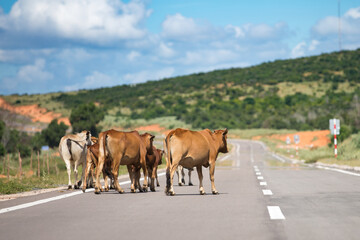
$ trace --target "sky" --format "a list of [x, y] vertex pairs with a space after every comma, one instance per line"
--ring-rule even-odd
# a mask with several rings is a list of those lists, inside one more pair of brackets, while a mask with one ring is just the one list
[[[126, 0], [0, 0], [0, 94], [31, 94], [70, 91], [139, 83], [195, 73], [235, 67], [246, 67], [281, 59], [289, 59], [343, 50], [353, 50], [360, 47], [360, 0], [266, 0], [246, 1], [224, 0]], [[339, 21], [341, 32], [341, 44], [339, 44]]]

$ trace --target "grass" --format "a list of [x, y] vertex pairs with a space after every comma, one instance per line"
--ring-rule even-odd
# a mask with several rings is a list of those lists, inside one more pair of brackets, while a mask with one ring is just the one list
[[[360, 133], [352, 135], [342, 143], [338, 143], [338, 156], [339, 157], [335, 158], [334, 153], [334, 146], [327, 146], [311, 149], [299, 149], [299, 154], [300, 155], [296, 156], [296, 149], [290, 149], [288, 153], [287, 148], [279, 148], [276, 146], [284, 144], [279, 140], [266, 138], [266, 136], [276, 133], [276, 135], [280, 133], [276, 130], [269, 130], [261, 131], [257, 129], [253, 130], [246, 130], [243, 132], [241, 131], [237, 134], [250, 138], [257, 133], [262, 136], [259, 140], [264, 142], [273, 151], [279, 154], [289, 158], [293, 158], [306, 161], [304, 163], [311, 163], [320, 162], [330, 164], [346, 165], [354, 167], [356, 166], [360, 166]], [[286, 133], [291, 133], [292, 131], [281, 130], [281, 133]]]

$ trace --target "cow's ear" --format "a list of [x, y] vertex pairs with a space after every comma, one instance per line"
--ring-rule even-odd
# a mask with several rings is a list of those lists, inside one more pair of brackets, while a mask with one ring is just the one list
[[152, 140], [156, 137], [154, 135], [150, 134], [150, 140]]
[[223, 135], [226, 135], [228, 133], [228, 129], [226, 127], [223, 133]]

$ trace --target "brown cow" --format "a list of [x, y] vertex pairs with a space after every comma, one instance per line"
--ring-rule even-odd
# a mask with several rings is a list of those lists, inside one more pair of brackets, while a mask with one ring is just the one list
[[173, 187], [173, 176], [179, 164], [186, 168], [191, 168], [196, 166], [199, 179], [199, 190], [201, 195], [205, 194], [202, 181], [203, 179], [202, 170], [202, 166], [207, 167], [211, 166], [209, 171], [210, 175], [212, 194], [218, 194], [214, 184], [214, 180], [215, 162], [219, 152], [226, 153], [228, 152], [227, 143], [227, 136], [228, 130], [216, 130], [212, 132], [208, 129], [200, 131], [193, 131], [177, 128], [179, 129], [172, 130], [167, 136], [164, 141], [164, 148], [166, 149], [167, 163], [166, 175], [167, 181], [165, 192], [168, 195], [175, 195]]
[[[88, 147], [86, 158], [86, 166], [85, 170], [83, 187], [82, 189], [84, 193], [87, 187], [87, 183], [89, 182], [89, 186], [93, 186], [93, 182], [95, 178], [94, 169], [98, 167], [99, 148], [99, 144], [97, 140], [96, 138], [96, 141], [92, 140], [92, 141], [96, 143]], [[110, 177], [111, 188], [113, 185], [113, 180], [111, 175], [109, 171], [110, 171], [110, 166], [111, 162], [107, 160], [107, 166], [104, 167], [102, 172], [104, 178], [105, 186], [104, 190], [107, 191], [109, 190], [108, 183], [108, 177]]]
[[[119, 168], [120, 165], [127, 165], [129, 170], [132, 166], [136, 169], [142, 168], [144, 172], [144, 181], [142, 190], [147, 191], [147, 185], [148, 187], [147, 179], [148, 175], [146, 165], [146, 153], [152, 153], [152, 147], [154, 136], [147, 133], [140, 135], [137, 131], [127, 132], [122, 132], [114, 130], [108, 130], [110, 131], [103, 132], [99, 134], [99, 162], [96, 171], [96, 176], [95, 193], [100, 193], [100, 173], [102, 172], [105, 162], [111, 161], [111, 172], [115, 185], [115, 189], [120, 193], [124, 192], [117, 181]], [[131, 191], [135, 193], [136, 174], [130, 174], [131, 182]]]
[[157, 166], [162, 164], [162, 158], [164, 151], [156, 148], [157, 147], [153, 146], [153, 154], [147, 154], [146, 157], [146, 162], [148, 170], [149, 176], [151, 179], [150, 189], [151, 191], [155, 191], [155, 178], [157, 182], [157, 186], [160, 186], [158, 181], [157, 168], [159, 167]]

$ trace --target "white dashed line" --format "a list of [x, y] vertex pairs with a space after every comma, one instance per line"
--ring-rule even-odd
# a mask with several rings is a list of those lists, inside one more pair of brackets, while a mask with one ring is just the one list
[[282, 212], [279, 206], [267, 206], [271, 221], [272, 220], [284, 220], [285, 218], [285, 217]]
[[267, 186], [267, 182], [260, 182], [260, 186]]
[[261, 175], [261, 172], [256, 172], [256, 175]]
[[260, 180], [264, 180], [264, 177], [262, 176], [258, 176], [257, 179]]
[[273, 195], [272, 191], [268, 189], [263, 189], [262, 191], [264, 195]]

